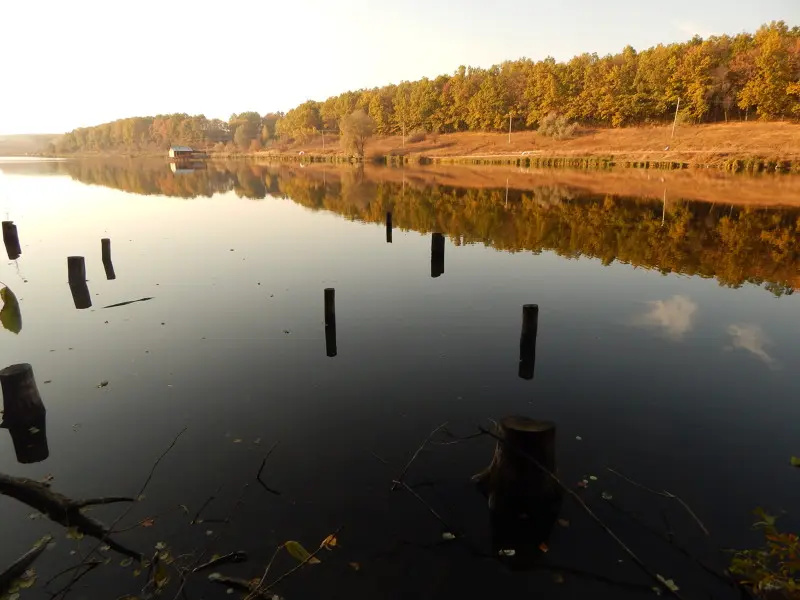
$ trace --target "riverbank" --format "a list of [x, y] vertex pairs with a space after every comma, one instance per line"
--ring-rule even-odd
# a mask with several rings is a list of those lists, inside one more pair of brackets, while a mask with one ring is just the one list
[[[800, 124], [784, 122], [742, 122], [737, 123], [691, 126], [678, 125], [673, 138], [671, 126], [613, 129], [580, 129], [572, 139], [558, 140], [527, 131], [509, 134], [491, 133], [422, 134], [407, 137], [404, 144], [400, 136], [372, 138], [367, 146], [367, 160], [373, 162], [439, 164], [497, 164], [540, 167], [608, 168], [614, 167], [675, 169], [686, 168], [715, 168], [735, 172], [746, 171], [800, 172]], [[328, 135], [323, 143], [321, 136], [306, 141], [279, 145], [254, 153], [213, 153], [214, 156], [249, 156], [266, 159], [317, 162], [334, 162], [348, 160], [340, 150], [337, 139]]]
[[[381, 164], [505, 165], [526, 167], [602, 169], [615, 168], [634, 168], [670, 170], [691, 168], [718, 169], [733, 172], [761, 172], [800, 173], [800, 124], [788, 122], [737, 122], [694, 126], [678, 125], [673, 136], [672, 126], [607, 129], [580, 128], [571, 139], [559, 140], [543, 136], [533, 131], [505, 133], [483, 133], [467, 132], [448, 134], [416, 133], [405, 136], [380, 136], [368, 140], [365, 162]], [[353, 161], [341, 150], [337, 135], [326, 134], [291, 143], [273, 142], [266, 148], [258, 151], [219, 150], [197, 147], [213, 159], [248, 158], [269, 161], [316, 162], [334, 163]], [[148, 149], [90, 152], [66, 155], [73, 158], [164, 158], [165, 149]]]

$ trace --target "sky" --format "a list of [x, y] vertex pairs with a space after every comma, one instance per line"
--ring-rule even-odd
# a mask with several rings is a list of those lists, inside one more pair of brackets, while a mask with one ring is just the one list
[[189, 3], [160, 0], [0, 0], [0, 133], [59, 133], [124, 117], [180, 112], [226, 119], [234, 112], [287, 110], [308, 99], [321, 100], [348, 90], [372, 87], [453, 72], [460, 64], [487, 67], [507, 59], [554, 57], [562, 61], [582, 52], [615, 53], [629, 43], [636, 49], [713, 34], [751, 32], [767, 21], [784, 20], [791, 26], [800, 24], [800, 0], [764, 0], [733, 4], [728, 0], [673, 0], [667, 4], [626, 0], [525, 0], [459, 0], [302, 0], [232, 0]]

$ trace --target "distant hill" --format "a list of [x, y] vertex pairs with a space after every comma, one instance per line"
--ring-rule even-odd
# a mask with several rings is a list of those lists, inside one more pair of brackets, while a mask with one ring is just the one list
[[18, 134], [14, 135], [0, 135], [0, 156], [18, 156], [27, 154], [44, 152], [48, 150], [47, 146], [61, 135], [59, 134]]

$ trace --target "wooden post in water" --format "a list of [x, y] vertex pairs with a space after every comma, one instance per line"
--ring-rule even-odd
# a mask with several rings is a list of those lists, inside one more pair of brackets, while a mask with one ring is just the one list
[[2, 427], [10, 430], [18, 462], [26, 464], [44, 461], [49, 455], [45, 426], [46, 411], [39, 394], [32, 368], [29, 363], [11, 365], [0, 371], [0, 383], [3, 395], [4, 417]]
[[2, 221], [2, 228], [4, 243], [8, 256], [10, 260], [16, 260], [22, 254], [16, 225], [11, 221]]
[[111, 240], [108, 238], [101, 238], [101, 244], [102, 260], [107, 280], [113, 280], [116, 278], [112, 260], [111, 257]]
[[538, 331], [538, 320], [539, 308], [537, 304], [528, 304], [523, 305], [522, 326], [520, 341], [520, 349], [519, 368], [518, 373], [520, 378], [529, 380], [533, 379], [534, 375], [536, 348], [536, 343]]
[[392, 243], [392, 213], [387, 211], [386, 216], [386, 243]]
[[67, 260], [68, 262], [68, 279], [70, 283], [79, 282], [85, 282], [86, 280], [85, 258], [81, 256], [69, 256]]
[[68, 259], [68, 276], [71, 292], [76, 309], [86, 309], [92, 306], [91, 296], [86, 281], [85, 259], [81, 256], [70, 256]]
[[445, 246], [445, 242], [444, 235], [440, 233], [432, 233], [431, 252], [431, 278], [437, 278], [445, 272], [444, 262]]
[[[493, 545], [496, 554], [513, 569], [529, 569], [543, 554], [539, 546], [547, 541], [560, 511], [562, 498], [562, 490], [545, 471], [556, 474], [555, 449], [556, 427], [553, 422], [530, 419], [522, 416], [508, 416], [501, 419], [494, 433], [503, 440], [497, 442], [490, 466], [472, 479], [478, 484], [479, 490], [487, 496], [491, 518]], [[516, 550], [513, 556], [505, 556], [500, 551], [506, 549]]]
[[324, 309], [325, 327], [326, 353], [328, 357], [335, 357], [337, 353], [336, 324], [335, 307], [335, 288], [326, 288], [324, 291]]

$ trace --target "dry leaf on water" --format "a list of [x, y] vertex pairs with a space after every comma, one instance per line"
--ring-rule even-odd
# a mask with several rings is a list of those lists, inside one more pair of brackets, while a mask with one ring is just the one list
[[319, 564], [321, 561], [315, 557], [310, 556], [312, 555], [298, 542], [289, 540], [283, 545], [292, 557], [301, 562], [306, 562], [309, 564]]

